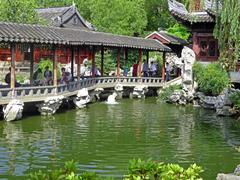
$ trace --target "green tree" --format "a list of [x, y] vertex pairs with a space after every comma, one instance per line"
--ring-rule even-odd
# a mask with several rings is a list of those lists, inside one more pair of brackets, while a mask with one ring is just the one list
[[142, 34], [147, 24], [147, 19], [146, 12], [144, 9], [144, 0], [113, 0], [115, 1], [109, 0], [94, 0], [94, 4], [93, 1], [90, 6], [91, 14], [91, 22], [96, 26], [99, 31], [108, 32], [115, 33], [113, 34], [132, 35], [137, 35]]
[[31, 24], [40, 23], [41, 21], [36, 12], [34, 9], [36, 8], [36, 4], [35, 0], [0, 0], [0, 21], [4, 21], [20, 23], [26, 23]]
[[176, 22], [170, 14], [169, 10], [168, 9], [168, 2], [165, 0], [145, 0], [145, 8], [147, 15], [148, 24], [147, 25], [147, 31], [155, 31], [159, 29], [157, 28], [165, 29], [169, 28], [169, 27], [174, 25]]
[[235, 70], [237, 61], [239, 60], [240, 54], [240, 38], [239, 34], [240, 30], [240, 1], [238, 0], [217, 0], [215, 1], [217, 8], [217, 23], [215, 27], [215, 33], [214, 31], [215, 37], [219, 40], [220, 54], [220, 61], [224, 68], [225, 68], [229, 71], [231, 70]]

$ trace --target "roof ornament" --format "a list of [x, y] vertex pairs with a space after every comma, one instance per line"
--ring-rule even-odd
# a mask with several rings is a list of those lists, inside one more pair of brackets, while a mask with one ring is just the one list
[[74, 1], [74, 0], [72, 2], [72, 6], [75, 7], [76, 7], [76, 5]]

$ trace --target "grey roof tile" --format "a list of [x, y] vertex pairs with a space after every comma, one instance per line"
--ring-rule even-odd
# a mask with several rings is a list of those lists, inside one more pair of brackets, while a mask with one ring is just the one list
[[106, 33], [91, 31], [77, 29], [65, 28], [53, 27], [36, 25], [32, 25], [11, 23], [0, 22], [0, 36], [1, 42], [22, 42], [20, 43], [29, 42], [35, 43], [58, 44], [81, 45], [109, 46], [107, 47], [122, 47], [142, 49], [150, 50], [165, 51], [170, 51], [170, 49], [166, 46], [157, 41], [152, 39], [148, 39], [133, 37], [117, 35]]
[[178, 2], [175, 0], [168, 0], [168, 3], [169, 9], [172, 15], [175, 16], [175, 17], [191, 23], [196, 23], [207, 22], [212, 23], [210, 22], [215, 22], [215, 18], [205, 11], [199, 12], [191, 12], [193, 13], [188, 12], [183, 4]]

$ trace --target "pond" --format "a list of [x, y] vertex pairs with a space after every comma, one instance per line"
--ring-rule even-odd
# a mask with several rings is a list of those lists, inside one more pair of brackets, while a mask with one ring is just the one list
[[100, 176], [111, 176], [120, 179], [124, 173], [126, 175], [129, 160], [135, 158], [140, 158], [145, 159], [152, 158], [153, 160], [179, 164], [186, 167], [192, 163], [196, 163], [204, 168], [204, 173], [202, 175], [204, 179], [215, 179], [218, 172], [232, 172], [238, 163], [240, 163], [240, 153], [234, 149], [240, 145], [240, 123], [233, 119], [229, 118], [216, 117], [214, 112], [190, 106], [185, 107], [166, 104], [158, 102], [155, 98], [148, 98], [144, 100], [138, 100], [122, 99], [118, 105], [108, 105], [104, 103], [100, 103], [90, 104], [87, 109], [79, 110], [70, 110], [51, 117], [32, 116], [12, 123], [0, 122], [0, 179], [26, 179], [25, 175], [33, 171], [50, 169], [61, 167], [67, 161], [72, 159], [76, 161], [80, 170], [93, 171], [97, 172]]

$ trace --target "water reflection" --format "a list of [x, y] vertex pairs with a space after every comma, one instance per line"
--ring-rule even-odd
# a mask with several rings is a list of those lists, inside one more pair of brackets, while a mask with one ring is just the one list
[[[0, 174], [0, 178], [10, 178], [23, 177], [27, 173], [34, 170], [58, 167], [62, 165], [64, 161], [72, 159], [80, 163], [79, 168], [82, 170], [95, 171], [104, 176], [113, 176], [120, 177], [125, 172], [129, 159], [136, 158], [151, 158], [155, 160], [169, 162], [176, 162], [186, 166], [191, 163], [196, 162], [205, 167], [205, 172], [204, 177], [207, 179], [215, 179], [217, 172], [221, 171], [225, 172], [230, 171], [240, 160], [237, 151], [233, 148], [240, 145], [240, 124], [230, 118], [222, 118], [216, 117], [214, 112], [196, 108], [176, 106], [158, 103], [153, 99], [147, 99], [143, 100], [123, 100], [117, 105], [108, 105], [104, 103], [89, 104], [89, 108], [78, 110], [69, 111], [63, 114], [58, 114], [52, 117], [30, 117], [24, 120], [12, 123], [0, 122]], [[223, 161], [227, 163], [222, 164]]]

